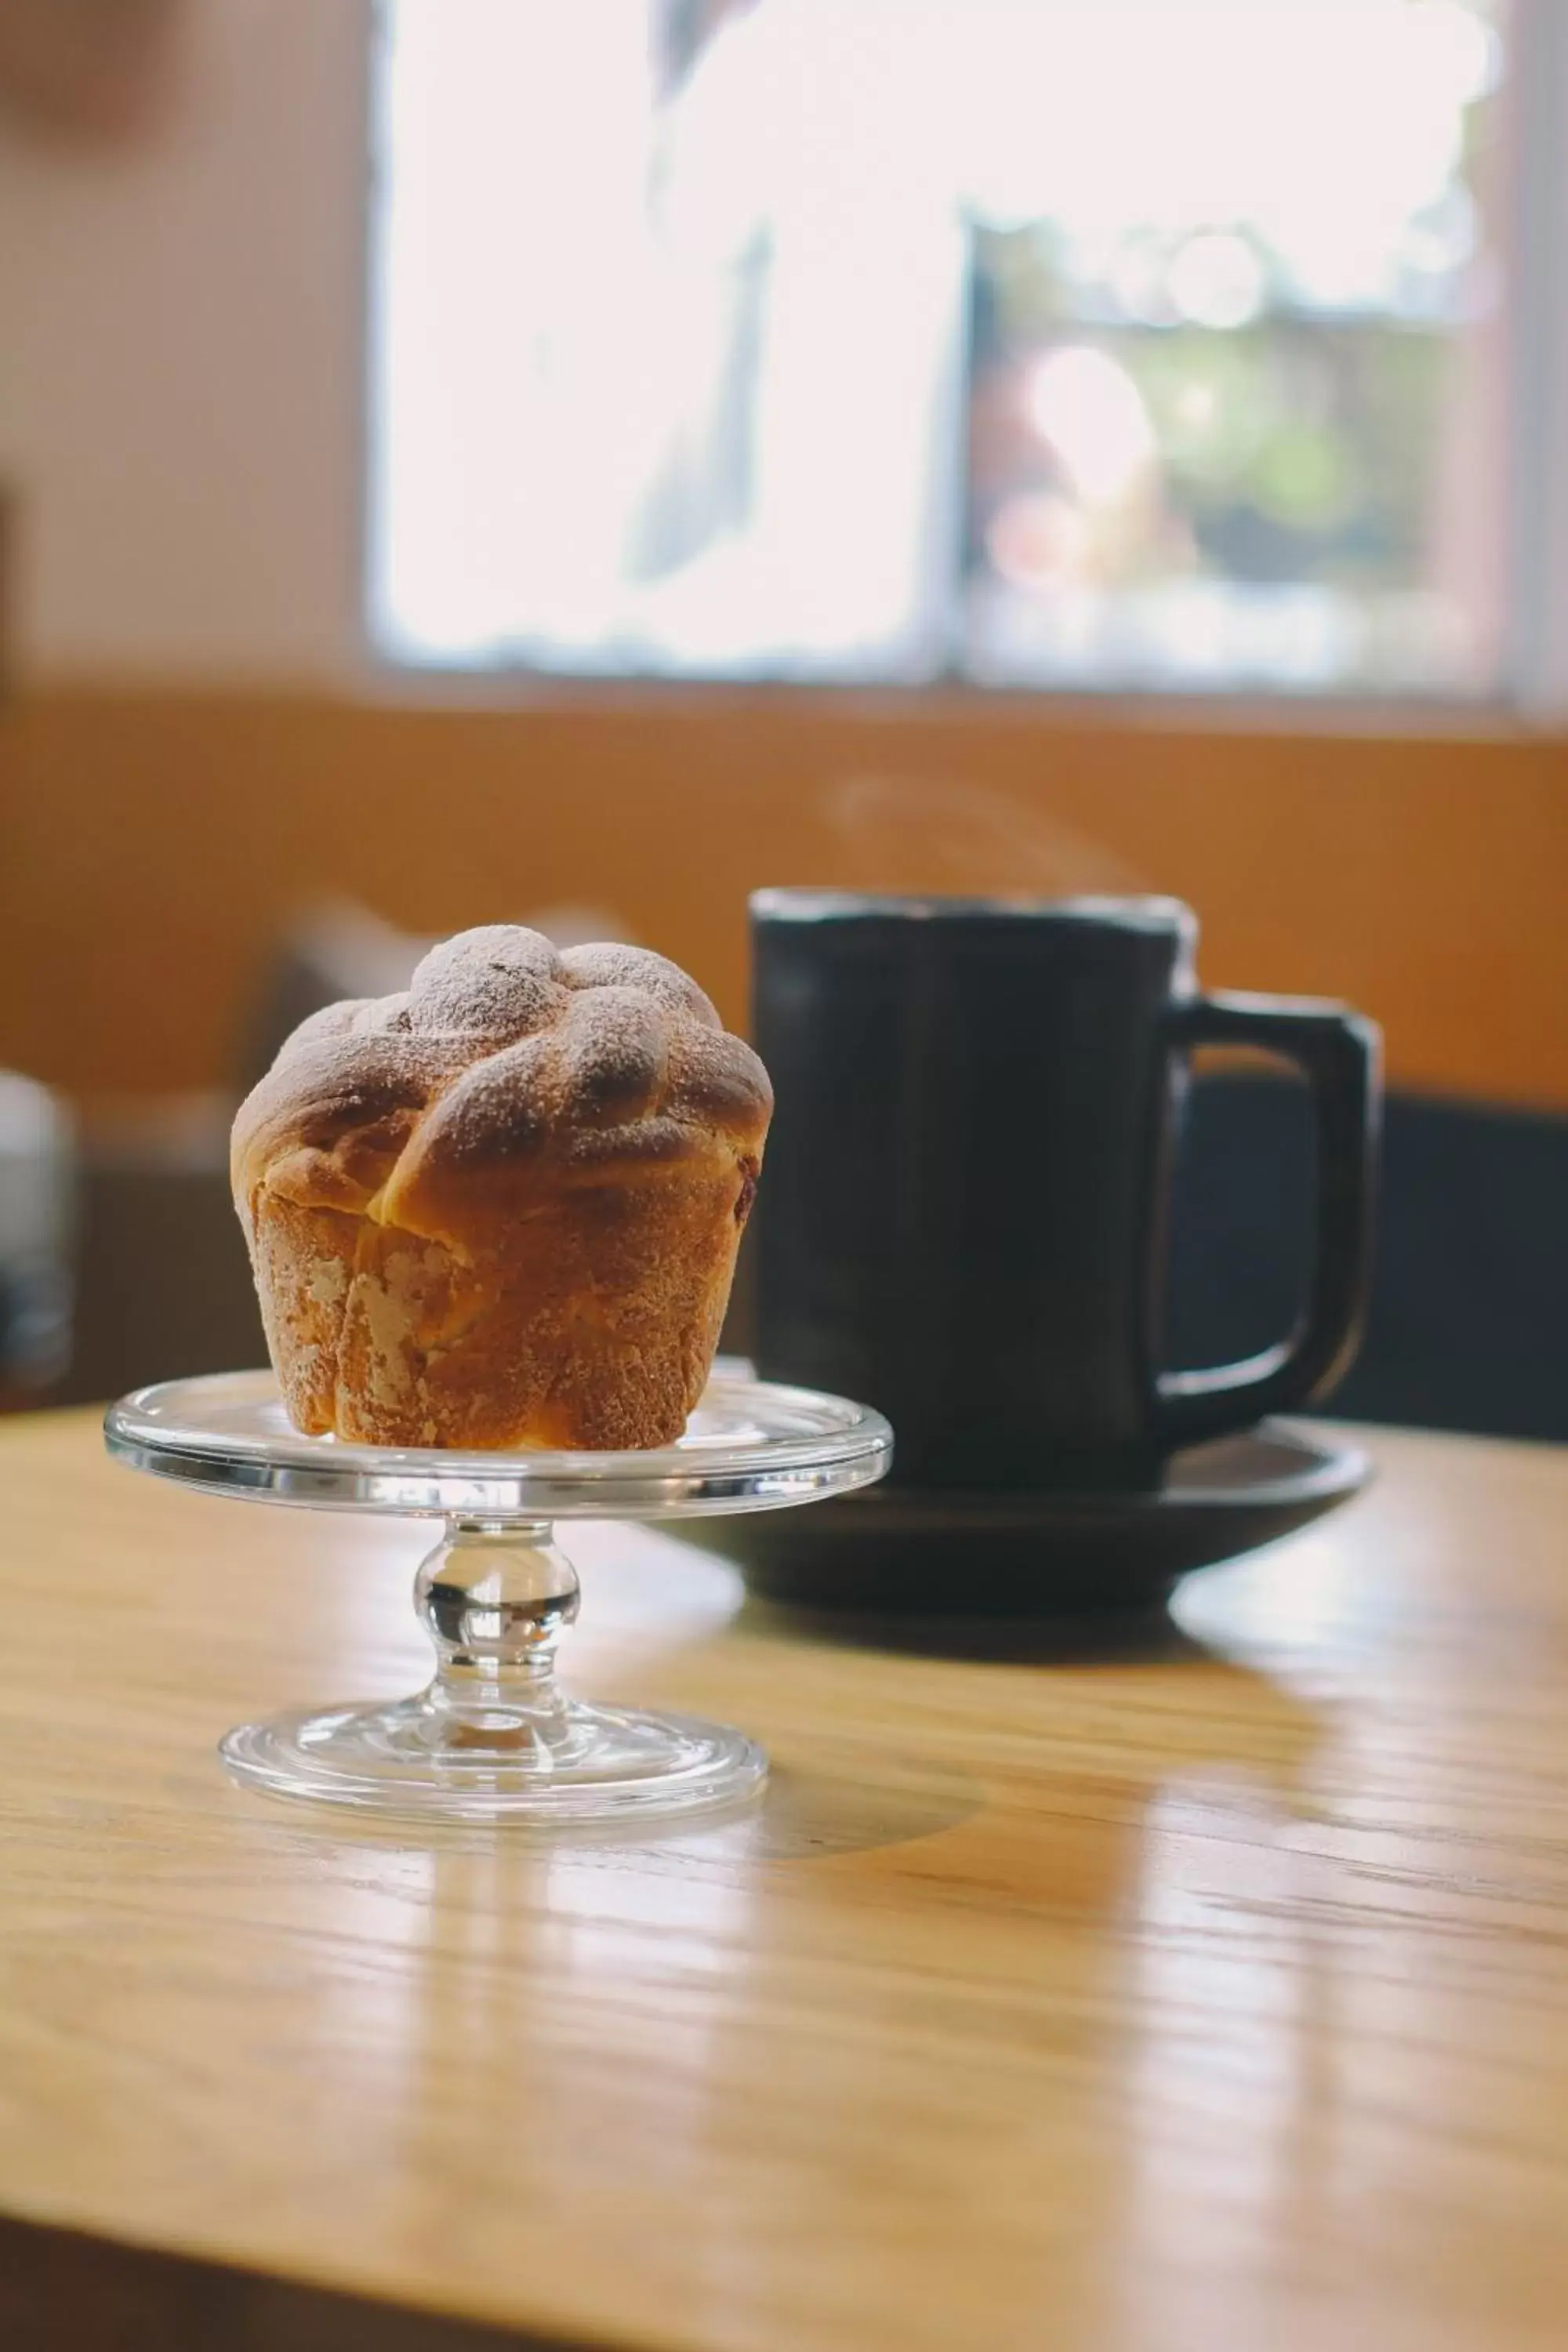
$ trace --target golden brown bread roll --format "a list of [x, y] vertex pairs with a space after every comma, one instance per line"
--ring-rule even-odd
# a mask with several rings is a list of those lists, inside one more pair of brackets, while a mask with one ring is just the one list
[[674, 1441], [702, 1391], [710, 1367], [771, 1115], [772, 1093], [762, 1064], [680, 969], [654, 953], [611, 944], [557, 950], [536, 931], [500, 925], [464, 932], [426, 955], [404, 994], [333, 1005], [300, 1024], [237, 1113], [231, 1168], [272, 1356], [290, 1416], [301, 1430], [376, 1444], [453, 1447], [644, 1448]]

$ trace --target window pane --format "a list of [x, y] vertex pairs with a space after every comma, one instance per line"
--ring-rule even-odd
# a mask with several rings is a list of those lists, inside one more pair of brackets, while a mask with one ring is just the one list
[[394, 0], [383, 84], [371, 586], [376, 634], [399, 656], [606, 673], [916, 679], [956, 673], [1004, 684], [1485, 692], [1498, 678], [1503, 485], [1499, 136], [1507, 27], [1487, 0]]

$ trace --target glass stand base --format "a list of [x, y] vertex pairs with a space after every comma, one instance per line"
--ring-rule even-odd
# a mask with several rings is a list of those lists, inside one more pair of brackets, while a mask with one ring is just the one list
[[761, 1789], [768, 1771], [765, 1754], [739, 1731], [681, 1716], [595, 1706], [552, 1695], [540, 1706], [451, 1706], [438, 1684], [417, 1696], [388, 1704], [289, 1714], [232, 1730], [220, 1744], [222, 1759], [234, 1778], [275, 1795], [455, 1821], [588, 1824], [677, 1815], [741, 1805]]
[[764, 1754], [738, 1731], [677, 1716], [589, 1704], [567, 1696], [554, 1679], [555, 1644], [578, 1614], [578, 1577], [543, 1522], [479, 1522], [456, 1517], [416, 1578], [416, 1607], [437, 1654], [437, 1675], [422, 1694], [396, 1702], [285, 1715], [229, 1732], [219, 1750], [232, 1775], [271, 1794], [427, 1818], [580, 1826], [637, 1818], [680, 1816], [738, 1804], [760, 1789], [767, 1770]]

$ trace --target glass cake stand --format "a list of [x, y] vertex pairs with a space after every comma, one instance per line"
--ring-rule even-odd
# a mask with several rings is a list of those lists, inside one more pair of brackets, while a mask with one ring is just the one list
[[552, 1537], [553, 1522], [579, 1518], [651, 1520], [784, 1508], [873, 1483], [890, 1466], [892, 1432], [877, 1412], [834, 1396], [756, 1381], [745, 1366], [721, 1359], [679, 1442], [647, 1452], [489, 1454], [374, 1447], [300, 1435], [289, 1422], [271, 1372], [235, 1373], [167, 1382], [134, 1392], [109, 1409], [104, 1428], [109, 1452], [130, 1466], [214, 1495], [321, 1508], [444, 1518], [446, 1532], [416, 1577], [415, 1606], [437, 1653], [436, 1675], [422, 1693], [389, 1703], [289, 1713], [228, 1732], [220, 1753], [236, 1778], [278, 1795], [448, 1819], [580, 1824], [732, 1806], [762, 1787], [766, 1756], [738, 1730], [675, 1715], [588, 1704], [563, 1694], [553, 1678], [556, 1640], [578, 1615], [579, 1578]]

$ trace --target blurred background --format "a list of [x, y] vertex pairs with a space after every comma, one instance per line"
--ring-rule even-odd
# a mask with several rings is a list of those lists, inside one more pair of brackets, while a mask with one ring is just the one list
[[[231, 1108], [294, 1020], [327, 998], [398, 986], [426, 939], [479, 920], [637, 939], [679, 959], [744, 1024], [746, 890], [784, 881], [965, 890], [1164, 889], [1198, 908], [1207, 982], [1347, 997], [1384, 1023], [1393, 1093], [1380, 1298], [1347, 1411], [1568, 1436], [1568, 21], [1552, 0], [0, 0], [0, 1391], [12, 1404], [107, 1394], [143, 1379], [256, 1360], [261, 1346], [223, 1171]], [[1171, 1344], [1186, 1359], [1235, 1354], [1289, 1319], [1305, 1208], [1294, 1089], [1230, 1076], [1199, 1090], [1181, 1179]]]

